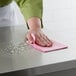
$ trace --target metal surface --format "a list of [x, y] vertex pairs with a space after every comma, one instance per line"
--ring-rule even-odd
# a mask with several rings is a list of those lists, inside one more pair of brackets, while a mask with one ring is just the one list
[[[23, 40], [25, 37], [20, 37], [22, 35], [18, 35], [21, 34], [23, 35], [22, 36], [24, 35], [22, 34], [25, 34], [27, 32], [21, 33], [22, 29], [19, 29], [22, 27], [18, 26], [20, 27], [10, 26], [11, 27], [7, 26], [9, 27], [1, 27], [0, 30], [0, 52], [3, 53], [7, 53], [5, 54], [10, 53], [11, 53], [11, 54], [15, 52], [19, 52], [17, 51], [22, 50], [23, 47], [25, 48], [27, 46], [26, 42], [23, 41], [25, 40]], [[24, 46], [25, 46], [25, 47], [24, 47]]]
[[[26, 30], [25, 26], [12, 26], [10, 27], [0, 27], [0, 74], [9, 72], [13, 72], [13, 73], [17, 71], [18, 73], [18, 74], [23, 71], [27, 72], [27, 73], [31, 74], [31, 75], [27, 75], [30, 76], [32, 75], [32, 72], [33, 74], [33, 76], [36, 75], [38, 75], [46, 73], [53, 72], [57, 71], [64, 70], [72, 68], [75, 68], [76, 66], [76, 57], [75, 53], [76, 53], [75, 45], [75, 41], [74, 41], [76, 38], [76, 36], [72, 34], [75, 32], [76, 32], [76, 30], [73, 29], [72, 33], [69, 28], [67, 32], [67, 28], [63, 33], [63, 30], [57, 30], [56, 28], [52, 30], [51, 34], [50, 36], [50, 31], [49, 27], [48, 29], [43, 29], [43, 30], [47, 35], [48, 37], [52, 37], [54, 39], [59, 41], [60, 42], [67, 43], [65, 44], [69, 45], [69, 48], [67, 49], [63, 49], [65, 50], [51, 52], [47, 53], [43, 53], [39, 52], [24, 42], [25, 38], [25, 33], [26, 35], [27, 29]], [[53, 32], [55, 33], [53, 34], [52, 32]], [[69, 40], [72, 39], [72, 41]], [[62, 36], [61, 38], [59, 37]], [[64, 27], [63, 29], [65, 29]], [[70, 34], [71, 33], [71, 36]]]

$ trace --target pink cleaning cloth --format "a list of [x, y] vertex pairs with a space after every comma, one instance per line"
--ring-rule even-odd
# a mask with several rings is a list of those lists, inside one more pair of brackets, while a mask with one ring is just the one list
[[[51, 41], [53, 42], [53, 45], [50, 47], [44, 47], [40, 46], [35, 43], [34, 44], [28, 43], [30, 45], [39, 51], [46, 53], [47, 52], [55, 51], [68, 48], [69, 47], [61, 43], [55, 41]], [[32, 36], [35, 41], [35, 38], [33, 34]]]

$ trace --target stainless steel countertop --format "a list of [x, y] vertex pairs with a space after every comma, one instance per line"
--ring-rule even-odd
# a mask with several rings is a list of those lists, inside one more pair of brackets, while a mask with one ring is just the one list
[[25, 43], [24, 42], [25, 35], [27, 31], [24, 26], [11, 26], [9, 27], [0, 27], [0, 74], [3, 73], [17, 71], [21, 70], [25, 70], [33, 68], [36, 75], [42, 74], [44, 73], [53, 72], [61, 70], [63, 70], [71, 68], [75, 68], [76, 66], [76, 41], [75, 43], [76, 39], [76, 34], [75, 36], [76, 31], [75, 28], [71, 27], [67, 28], [62, 28], [62, 30], [60, 26], [60, 28], [55, 28], [55, 30], [52, 26], [52, 29], [46, 28], [46, 29], [44, 28], [43, 30], [48, 37], [63, 43], [69, 46], [69, 48], [67, 49], [57, 51], [46, 53], [42, 53], [37, 51], [33, 48]]

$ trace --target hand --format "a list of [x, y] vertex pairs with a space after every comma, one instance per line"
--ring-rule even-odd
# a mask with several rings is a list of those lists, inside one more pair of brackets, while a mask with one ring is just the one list
[[[30, 44], [31, 42], [32, 44], [35, 43], [39, 45], [44, 47], [48, 47], [52, 46], [53, 43], [52, 42], [42, 31], [41, 29], [38, 29], [34, 30], [29, 30], [27, 33], [26, 37]], [[31, 35], [31, 33], [34, 34], [35, 38], [35, 42], [33, 39]]]

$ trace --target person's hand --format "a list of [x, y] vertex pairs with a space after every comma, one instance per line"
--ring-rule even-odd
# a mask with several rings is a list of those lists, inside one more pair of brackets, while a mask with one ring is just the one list
[[[27, 33], [26, 37], [29, 43], [33, 43], [31, 44], [35, 43], [41, 46], [46, 47], [51, 47], [53, 43], [52, 42], [42, 31], [43, 30], [39, 29], [37, 30], [29, 30]], [[35, 42], [32, 36], [31, 35], [32, 33], [35, 37]]]

